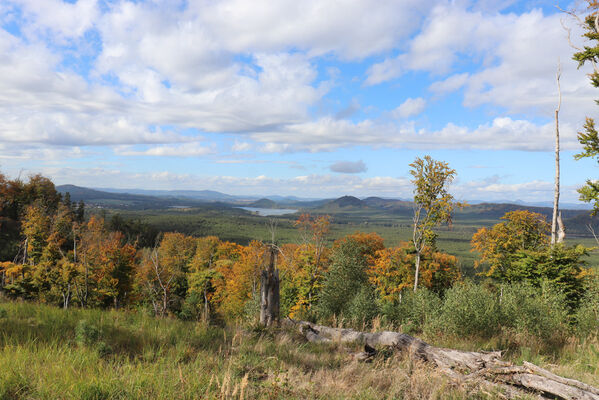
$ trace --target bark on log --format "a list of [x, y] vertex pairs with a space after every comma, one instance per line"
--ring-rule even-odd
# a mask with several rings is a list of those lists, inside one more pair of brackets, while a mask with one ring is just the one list
[[432, 346], [419, 339], [403, 333], [387, 331], [372, 333], [324, 326], [302, 321], [294, 321], [287, 318], [286, 323], [297, 327], [305, 338], [311, 342], [348, 342], [364, 344], [367, 351], [356, 355], [357, 359], [367, 359], [373, 355], [373, 349], [383, 347], [391, 347], [413, 359], [433, 364], [446, 374], [460, 383], [476, 385], [501, 391], [506, 398], [512, 398], [532, 393], [542, 398], [556, 398], [568, 400], [599, 400], [599, 389], [578, 381], [558, 376], [533, 364], [525, 362], [523, 366], [517, 366], [501, 359], [501, 352], [469, 352]]

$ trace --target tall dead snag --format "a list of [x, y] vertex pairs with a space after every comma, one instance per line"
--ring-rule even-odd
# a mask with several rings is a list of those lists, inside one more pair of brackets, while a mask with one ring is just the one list
[[551, 245], [562, 242], [565, 236], [565, 232], [561, 218], [561, 214], [559, 211], [560, 183], [560, 151], [559, 128], [559, 114], [561, 106], [561, 100], [562, 100], [560, 83], [561, 71], [561, 66], [559, 61], [556, 76], [558, 95], [558, 104], [555, 110], [555, 174], [554, 197], [551, 233]]
[[372, 333], [322, 326], [303, 321], [294, 321], [287, 318], [286, 323], [298, 328], [303, 336], [310, 342], [351, 342], [364, 344], [366, 352], [355, 355], [356, 359], [366, 359], [376, 354], [376, 348], [387, 347], [402, 353], [413, 360], [432, 364], [459, 384], [488, 388], [501, 392], [505, 398], [517, 398], [527, 394], [533, 394], [542, 399], [587, 400], [599, 400], [599, 389], [578, 381], [561, 377], [535, 365], [527, 362], [520, 366], [501, 360], [501, 352], [471, 352], [435, 347], [419, 339], [403, 333], [387, 331]]
[[262, 271], [261, 276], [261, 296], [260, 319], [260, 323], [265, 326], [270, 326], [274, 323], [278, 323], [279, 319], [280, 298], [279, 289], [279, 272], [276, 266], [277, 247], [274, 245], [269, 245], [270, 257], [267, 268]]

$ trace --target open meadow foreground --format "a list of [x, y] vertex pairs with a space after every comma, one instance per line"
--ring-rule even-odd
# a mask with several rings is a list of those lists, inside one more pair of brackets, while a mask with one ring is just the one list
[[536, 0], [394, 0], [0, 0], [0, 400], [17, 399], [530, 399], [599, 400], [599, 136], [594, 117], [599, 109], [599, 1], [589, 0], [551, 4]]

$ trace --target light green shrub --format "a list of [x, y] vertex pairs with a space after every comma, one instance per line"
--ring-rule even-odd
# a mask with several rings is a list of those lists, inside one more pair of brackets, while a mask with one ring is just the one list
[[500, 318], [498, 296], [489, 289], [481, 285], [466, 282], [455, 286], [446, 291], [444, 302], [437, 326], [440, 332], [455, 335], [466, 336], [475, 335], [483, 337], [490, 337], [500, 332]]

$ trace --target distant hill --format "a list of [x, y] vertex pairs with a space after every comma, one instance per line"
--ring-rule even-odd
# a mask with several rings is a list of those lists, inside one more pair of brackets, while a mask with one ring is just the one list
[[350, 208], [355, 209], [360, 209], [367, 208], [367, 204], [361, 200], [356, 197], [352, 196], [343, 196], [339, 198], [328, 202], [324, 204], [321, 208], [326, 209], [346, 209]]
[[[308, 201], [279, 196], [280, 202], [270, 198], [250, 199], [209, 190], [195, 191], [132, 190], [137, 193], [128, 193], [120, 189], [99, 190], [71, 185], [61, 185], [56, 188], [61, 193], [70, 192], [72, 202], [82, 200], [88, 205], [106, 208], [146, 210], [151, 209], [194, 207], [223, 209], [241, 205], [252, 207], [273, 209], [280, 208], [292, 208], [303, 209], [309, 212], [328, 214], [365, 211], [371, 214], [379, 211], [384, 214], [408, 217], [413, 214], [413, 203], [409, 201], [376, 197], [367, 197], [362, 200], [353, 196], [343, 196], [339, 198]], [[526, 210], [543, 214], [550, 220], [553, 208], [534, 206], [527, 204], [499, 203], [476, 203], [455, 211], [454, 220], [487, 220], [493, 224], [509, 211]], [[590, 218], [590, 210], [568, 209], [564, 207], [561, 211], [565, 222], [567, 233], [577, 235], [590, 235], [586, 225], [591, 224], [599, 233], [599, 217]], [[141, 193], [153, 193], [153, 195]]]
[[[180, 207], [204, 207], [208, 204], [222, 207], [223, 203], [207, 203], [203, 201], [195, 199], [166, 196], [161, 197], [127, 193], [109, 192], [72, 185], [62, 185], [55, 187], [59, 193], [70, 193], [71, 200], [75, 202], [82, 200], [89, 206], [93, 206], [106, 208], [129, 209], [151, 209]], [[230, 207], [228, 204], [223, 206]]]
[[76, 201], [82, 200], [85, 201], [101, 199], [119, 200], [128, 201], [145, 201], [155, 198], [148, 196], [131, 194], [129, 193], [113, 193], [101, 191], [73, 185], [61, 185], [56, 187], [57, 191], [60, 193], [70, 192], [71, 200]]
[[249, 204], [248, 203], [248, 207], [252, 207], [269, 209], [273, 209], [278, 208], [278, 204], [274, 201], [269, 199], [264, 198]]
[[[157, 190], [135, 189], [122, 189], [102, 188], [98, 188], [98, 190], [111, 193], [132, 194], [157, 197], [165, 197], [188, 198], [196, 200], [209, 201], [234, 201], [248, 198], [241, 196], [234, 196], [211, 190]], [[253, 201], [255, 198], [251, 198]]]

